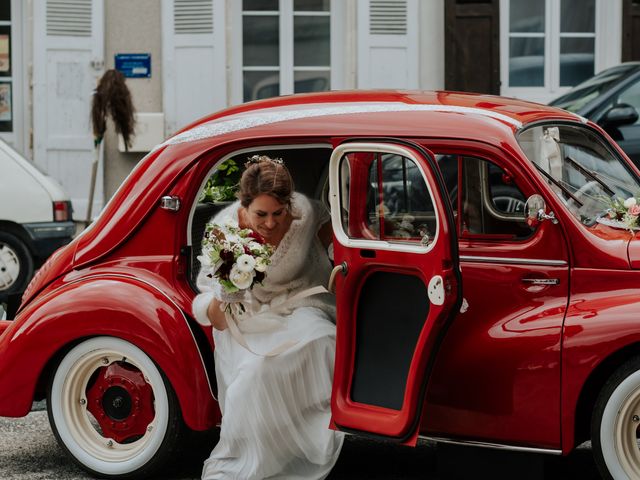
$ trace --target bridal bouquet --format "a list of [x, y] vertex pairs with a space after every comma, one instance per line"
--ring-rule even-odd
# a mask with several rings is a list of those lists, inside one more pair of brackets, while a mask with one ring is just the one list
[[265, 272], [270, 262], [270, 258], [274, 250], [272, 246], [266, 243], [262, 237], [251, 229], [241, 229], [236, 222], [229, 220], [224, 224], [208, 223], [205, 228], [204, 238], [202, 244], [202, 254], [198, 258], [202, 266], [202, 270], [208, 278], [216, 278], [226, 293], [235, 293], [251, 289], [255, 283], [261, 283], [265, 277]]

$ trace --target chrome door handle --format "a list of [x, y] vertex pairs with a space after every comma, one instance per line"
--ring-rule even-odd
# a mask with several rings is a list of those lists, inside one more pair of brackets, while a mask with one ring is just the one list
[[560, 283], [560, 279], [556, 278], [522, 278], [521, 281], [528, 284], [535, 285], [540, 285], [544, 286], [557, 285]]

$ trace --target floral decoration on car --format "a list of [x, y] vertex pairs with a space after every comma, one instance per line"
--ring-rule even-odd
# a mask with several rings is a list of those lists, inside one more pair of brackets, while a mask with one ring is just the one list
[[637, 197], [631, 197], [624, 199], [617, 197], [607, 200], [611, 204], [606, 210], [603, 216], [597, 219], [598, 222], [615, 228], [623, 228], [631, 231], [640, 230], [640, 224], [639, 220], [640, 214], [640, 205]]

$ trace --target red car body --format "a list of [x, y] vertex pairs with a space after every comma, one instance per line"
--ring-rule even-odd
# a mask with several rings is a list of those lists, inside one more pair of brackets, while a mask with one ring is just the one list
[[[530, 237], [521, 241], [465, 235], [456, 224], [440, 222], [440, 240], [428, 260], [415, 253], [373, 248], [375, 258], [362, 257], [361, 249], [335, 241], [335, 264], [348, 263], [349, 274], [337, 278], [338, 338], [332, 406], [334, 427], [415, 443], [417, 436], [566, 454], [586, 438], [597, 394], [615, 370], [640, 351], [639, 299], [640, 249], [634, 233], [599, 224], [586, 228], [570, 213], [523, 152], [516, 135], [528, 126], [549, 123], [586, 128], [603, 139], [636, 177], [640, 173], [599, 127], [573, 114], [553, 108], [506, 98], [444, 92], [338, 92], [278, 98], [238, 106], [197, 121], [145, 157], [128, 177], [92, 226], [72, 242], [56, 252], [31, 281], [15, 319], [0, 322], [0, 416], [26, 416], [34, 399], [45, 396], [49, 379], [66, 350], [84, 339], [106, 336], [126, 340], [147, 354], [167, 378], [176, 395], [184, 422], [193, 430], [207, 430], [220, 422], [212, 360], [213, 342], [209, 330], [194, 323], [191, 303], [195, 294], [188, 248], [199, 240], [190, 238], [189, 226], [201, 187], [217, 161], [236, 152], [275, 146], [325, 145], [335, 149], [355, 141], [395, 145], [428, 159], [430, 153], [487, 157], [515, 180], [525, 197], [540, 193], [559, 223], [541, 222]], [[427, 284], [434, 268], [440, 272], [448, 288], [444, 305], [432, 308], [412, 355], [402, 406], [389, 408], [354, 401], [350, 394], [358, 343], [357, 300], [370, 270], [412, 274]], [[425, 175], [440, 219], [446, 219], [451, 206], [444, 199], [437, 172]], [[357, 177], [354, 169], [350, 210], [359, 208]], [[161, 197], [180, 199], [178, 211], [161, 208]], [[558, 280], [552, 285], [530, 283], [530, 278]], [[463, 296], [469, 307], [465, 313], [458, 312]]]

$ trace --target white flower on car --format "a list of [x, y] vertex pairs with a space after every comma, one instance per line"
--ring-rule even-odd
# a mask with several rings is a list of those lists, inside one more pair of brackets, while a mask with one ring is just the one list
[[252, 272], [256, 264], [256, 260], [250, 255], [246, 254], [242, 254], [236, 261], [238, 269], [242, 272]]
[[256, 271], [261, 272], [265, 272], [267, 268], [269, 263], [268, 260], [263, 257], [258, 257], [255, 262], [255, 266], [254, 267]]
[[232, 268], [229, 275], [229, 279], [238, 289], [243, 290], [248, 289], [252, 284], [255, 273], [253, 270], [249, 272], [244, 272], [239, 269], [236, 263]]
[[623, 205], [628, 209], [637, 204], [637, 201], [635, 197], [629, 197], [624, 201]]

